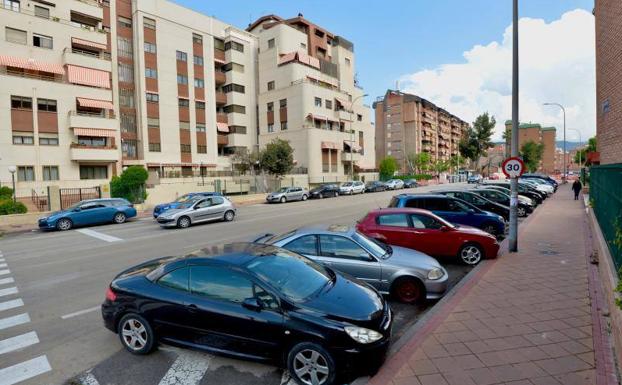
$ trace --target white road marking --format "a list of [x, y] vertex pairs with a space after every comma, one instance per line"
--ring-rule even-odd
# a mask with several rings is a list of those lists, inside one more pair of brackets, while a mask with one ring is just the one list
[[3, 340], [0, 340], [0, 354], [2, 354], [21, 349], [38, 343], [39, 341], [38, 337], [35, 331], [23, 334]]
[[18, 293], [18, 291], [17, 287], [9, 287], [11, 288], [0, 289], [0, 297], [14, 294]]
[[8, 284], [9, 283], [13, 283], [14, 281], [14, 279], [12, 278], [3, 278], [5, 279], [0, 279], [0, 285]]
[[[0, 263], [0, 268], [6, 268], [7, 266], [7, 264], [5, 263]], [[2, 261], [0, 261], [0, 262], [4, 262]]]
[[108, 242], [117, 242], [122, 241], [122, 239], [95, 231], [94, 230], [86, 229], [77, 229], [76, 232], [102, 240]]
[[88, 313], [98, 310], [102, 307], [99, 306], [96, 306], [94, 307], [78, 311], [61, 316], [61, 319], [67, 319], [71, 318]]
[[210, 357], [196, 352], [185, 352], [180, 352], [180, 354], [159, 383], [159, 385], [198, 385], [206, 372], [209, 365]]
[[0, 270], [0, 275], [5, 275], [10, 274], [10, 270], [6, 269], [7, 270]]
[[99, 383], [92, 373], [87, 373], [79, 377], [80, 385], [99, 385]]
[[0, 302], [0, 311], [12, 309], [18, 307], [24, 306], [24, 302], [20, 299], [16, 299], [14, 300], [4, 302]]
[[6, 262], [5, 258], [0, 258], [0, 262]]
[[0, 330], [23, 324], [30, 322], [30, 318], [28, 314], [26, 313], [22, 313], [24, 314], [20, 314], [13, 316], [1, 319], [0, 320]]
[[0, 369], [0, 385], [12, 385], [18, 383], [47, 372], [51, 370], [51, 367], [45, 355], [38, 357], [15, 365]]

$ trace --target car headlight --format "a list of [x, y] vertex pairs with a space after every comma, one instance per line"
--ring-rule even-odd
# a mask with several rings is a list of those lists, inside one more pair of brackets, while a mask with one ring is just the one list
[[431, 280], [436, 280], [442, 278], [444, 275], [444, 273], [442, 269], [438, 268], [434, 268], [428, 272], [428, 274], [427, 278]]
[[352, 326], [348, 326], [344, 328], [344, 329], [347, 334], [353, 339], [357, 342], [363, 344], [368, 344], [380, 340], [383, 336], [379, 333], [373, 330], [365, 328]]

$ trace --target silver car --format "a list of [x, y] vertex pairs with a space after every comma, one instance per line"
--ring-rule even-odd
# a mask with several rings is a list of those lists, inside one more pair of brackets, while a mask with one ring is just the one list
[[255, 240], [257, 242], [275, 245], [298, 253], [339, 271], [353, 276], [373, 286], [382, 294], [391, 294], [402, 302], [413, 303], [426, 299], [437, 299], [442, 297], [446, 291], [448, 283], [448, 272], [433, 258], [415, 250], [383, 244], [360, 233], [350, 226], [328, 225], [301, 228], [282, 235], [267, 234]]
[[289, 201], [296, 201], [300, 200], [304, 201], [308, 199], [308, 192], [301, 187], [283, 187], [275, 192], [268, 194], [266, 198], [267, 202], [271, 203], [276, 202], [285, 203]]
[[364, 193], [365, 189], [365, 185], [363, 182], [359, 181], [351, 181], [349, 182], [345, 182], [340, 186], [339, 191], [340, 195], [350, 195]]
[[165, 211], [157, 217], [157, 222], [163, 227], [171, 227], [186, 228], [193, 224], [218, 220], [231, 221], [235, 218], [236, 212], [236, 208], [233, 203], [225, 197], [219, 196], [211, 196], [209, 197], [201, 197], [185, 202], [177, 208]]

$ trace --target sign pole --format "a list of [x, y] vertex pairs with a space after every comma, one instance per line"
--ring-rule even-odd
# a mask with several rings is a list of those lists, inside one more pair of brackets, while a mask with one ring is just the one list
[[[513, 56], [512, 91], [512, 121], [511, 144], [511, 157], [518, 157], [519, 123], [519, 61], [518, 36], [519, 32], [518, 27], [518, 0], [513, 0]], [[510, 206], [509, 246], [509, 252], [518, 252], [518, 217], [517, 213], [518, 199], [518, 179], [515, 177], [510, 180], [511, 193]]]

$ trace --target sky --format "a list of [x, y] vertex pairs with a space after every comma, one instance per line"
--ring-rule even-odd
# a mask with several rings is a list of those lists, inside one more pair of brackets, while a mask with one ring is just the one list
[[[305, 18], [354, 43], [358, 78], [366, 93], [368, 105], [390, 89], [395, 89], [398, 81], [401, 91], [411, 92], [430, 100], [470, 123], [482, 112], [493, 113], [498, 123], [494, 139], [500, 139], [504, 121], [511, 118], [511, 0], [385, 0], [381, 1], [325, 0], [173, 0], [178, 3], [242, 28], [263, 15], [273, 13], [286, 18], [302, 13]], [[595, 133], [595, 85], [593, 0], [519, 0], [521, 69], [520, 76], [520, 120], [556, 126], [558, 138], [562, 138], [562, 114], [560, 108], [541, 106], [545, 102], [556, 102], [565, 105], [567, 116], [567, 140], [577, 141], [580, 137], [585, 141]]]

